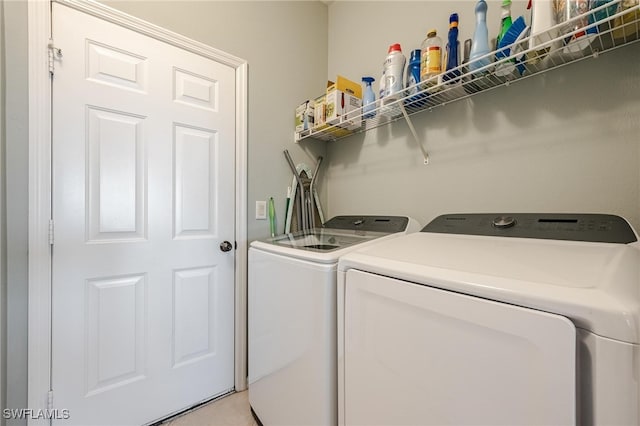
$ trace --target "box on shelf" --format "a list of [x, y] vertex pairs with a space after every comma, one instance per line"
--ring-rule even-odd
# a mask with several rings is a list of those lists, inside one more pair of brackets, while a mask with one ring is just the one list
[[362, 104], [362, 89], [361, 85], [338, 75], [336, 83], [328, 85], [326, 96], [326, 120], [328, 123], [349, 129], [356, 129], [361, 127], [362, 121], [360, 117]]
[[328, 81], [326, 93], [328, 94], [334, 90], [341, 91], [357, 98], [362, 99], [362, 88], [360, 84], [352, 81], [342, 76], [338, 75], [335, 83], [330, 81]]
[[307, 100], [297, 107], [295, 113], [295, 131], [298, 132], [311, 129], [313, 126], [315, 117], [314, 116], [314, 101]]
[[327, 127], [326, 122], [326, 95], [322, 95], [314, 99], [314, 121], [313, 130], [319, 130]]

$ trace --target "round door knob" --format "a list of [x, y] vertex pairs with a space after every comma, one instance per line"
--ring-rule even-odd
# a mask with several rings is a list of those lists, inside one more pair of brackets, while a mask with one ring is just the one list
[[227, 252], [232, 250], [233, 248], [232, 244], [228, 241], [223, 241], [220, 245], [220, 250], [224, 252]]

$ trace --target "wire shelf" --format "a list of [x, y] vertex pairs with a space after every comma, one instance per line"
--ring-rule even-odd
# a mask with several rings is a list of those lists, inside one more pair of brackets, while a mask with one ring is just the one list
[[[407, 91], [418, 89], [417, 93], [400, 97], [377, 99], [374, 110], [365, 114], [361, 108], [351, 112], [346, 116], [330, 123], [319, 129], [311, 129], [295, 133], [296, 142], [308, 138], [326, 141], [333, 141], [372, 129], [426, 110], [430, 110], [498, 87], [507, 86], [517, 81], [588, 58], [596, 57], [601, 54], [640, 40], [640, 3], [624, 8], [631, 0], [614, 0], [603, 4], [583, 14], [554, 26], [543, 32], [530, 34], [528, 26], [513, 44], [491, 52], [433, 78], [408, 87]], [[490, 64], [482, 66], [477, 64], [487, 63], [488, 57]], [[444, 74], [448, 77], [448, 81], [443, 81]], [[428, 159], [424, 150], [426, 163]]]

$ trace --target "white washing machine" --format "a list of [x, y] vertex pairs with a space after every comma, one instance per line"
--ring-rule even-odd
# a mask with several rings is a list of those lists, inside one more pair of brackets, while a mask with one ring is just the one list
[[338, 311], [339, 425], [520, 425], [639, 425], [640, 419], [640, 251], [637, 235], [625, 220], [617, 216], [593, 214], [464, 214], [440, 216], [419, 232], [353, 251], [340, 259], [338, 271]]
[[249, 250], [248, 291], [248, 383], [249, 401], [254, 413], [264, 425], [337, 425], [337, 382], [336, 351], [337, 339], [336, 298], [337, 264], [339, 257], [356, 248], [420, 230], [419, 224], [411, 218], [396, 216], [338, 216], [326, 222], [324, 227], [305, 232], [298, 232], [252, 243]]

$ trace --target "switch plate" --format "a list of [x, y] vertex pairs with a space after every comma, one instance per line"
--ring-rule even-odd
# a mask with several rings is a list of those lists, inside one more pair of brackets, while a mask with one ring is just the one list
[[260, 220], [266, 220], [267, 216], [267, 202], [265, 201], [256, 201], [255, 210], [255, 219]]

